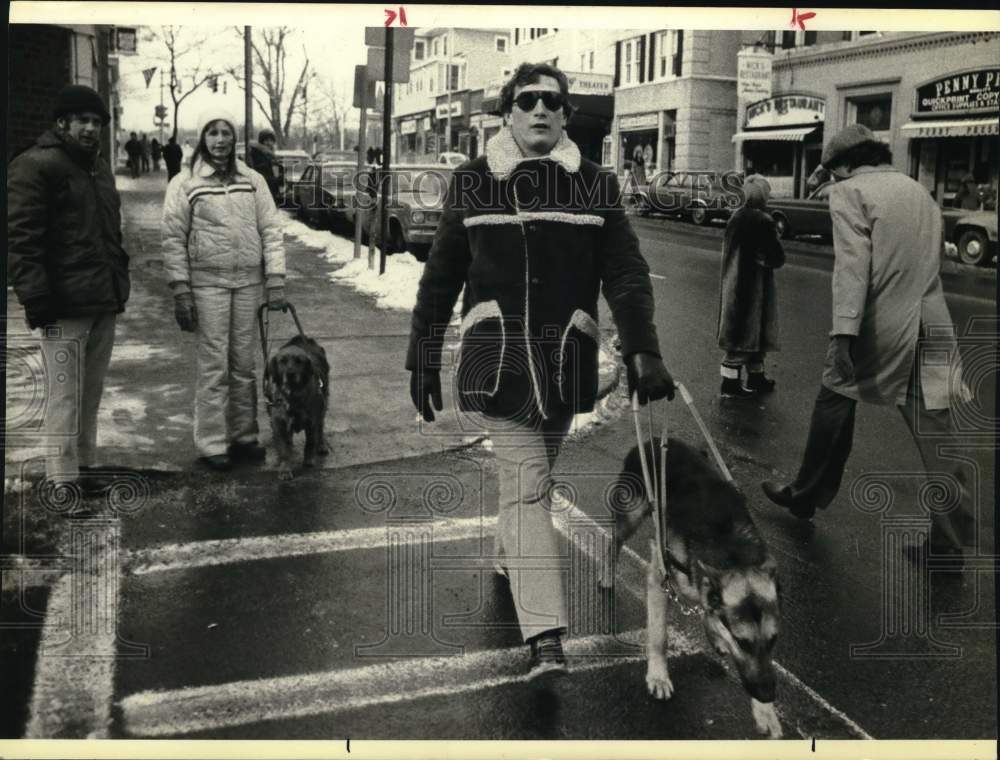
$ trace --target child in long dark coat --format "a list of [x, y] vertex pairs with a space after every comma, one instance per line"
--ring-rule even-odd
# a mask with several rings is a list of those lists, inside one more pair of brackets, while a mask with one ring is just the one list
[[[773, 391], [775, 382], [764, 374], [765, 353], [779, 350], [777, 302], [773, 271], [784, 264], [784, 253], [772, 219], [765, 211], [770, 193], [769, 183], [761, 175], [751, 175], [744, 182], [745, 205], [733, 213], [727, 225], [723, 247], [718, 334], [718, 346], [726, 351], [720, 369], [722, 380], [720, 393], [723, 398], [754, 398], [759, 394]], [[745, 373], [746, 383], [741, 382], [741, 373]]]

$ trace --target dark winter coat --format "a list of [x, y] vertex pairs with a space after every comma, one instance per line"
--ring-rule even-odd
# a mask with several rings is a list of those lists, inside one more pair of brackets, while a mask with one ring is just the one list
[[131, 158], [136, 158], [141, 156], [142, 152], [142, 146], [139, 140], [135, 138], [131, 138], [125, 143], [124, 148], [127, 155]]
[[183, 151], [180, 145], [168, 143], [163, 148], [163, 157], [168, 170], [176, 172], [180, 170], [183, 157]]
[[129, 258], [122, 245], [120, 200], [110, 168], [102, 159], [64, 141], [52, 131], [47, 131], [26, 151], [13, 160], [8, 169], [8, 256], [11, 278], [19, 303], [46, 301], [54, 317], [73, 317], [106, 312], [122, 313], [130, 293]]
[[723, 246], [718, 334], [718, 347], [728, 351], [757, 352], [775, 351], [779, 349], [778, 310], [773, 270], [784, 264], [784, 253], [771, 217], [761, 210], [744, 207], [734, 213], [727, 224]]
[[593, 409], [598, 383], [598, 294], [602, 286], [619, 331], [624, 356], [643, 351], [660, 356], [653, 318], [653, 299], [648, 267], [639, 250], [638, 241], [621, 206], [615, 175], [580, 157], [578, 148], [564, 135], [550, 155], [541, 159], [523, 159], [508, 128], [488, 142], [485, 155], [461, 166], [453, 173], [443, 213], [421, 281], [414, 313], [406, 369], [442, 366], [441, 345], [457, 298], [464, 285], [460, 351], [454, 361], [459, 408], [496, 417], [526, 419], [540, 412], [545, 418], [566, 410], [585, 412]]

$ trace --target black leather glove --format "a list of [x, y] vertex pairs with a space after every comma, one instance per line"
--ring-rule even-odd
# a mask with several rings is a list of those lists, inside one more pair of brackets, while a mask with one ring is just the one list
[[49, 298], [43, 297], [30, 300], [24, 304], [25, 316], [27, 322], [30, 329], [43, 328], [55, 323], [57, 319], [51, 305]]
[[174, 296], [175, 306], [175, 318], [181, 330], [188, 332], [194, 332], [197, 325], [197, 315], [192, 292], [178, 293]]
[[267, 302], [269, 311], [278, 311], [286, 309], [288, 304], [285, 295], [285, 291], [283, 286], [267, 288]]
[[660, 358], [654, 354], [638, 352], [628, 356], [626, 361], [628, 385], [630, 395], [637, 390], [640, 404], [644, 404], [651, 400], [657, 400], [665, 397], [669, 400], [673, 400], [675, 392], [674, 380]]
[[415, 407], [422, 415], [424, 420], [432, 423], [436, 419], [431, 407], [433, 402], [433, 408], [440, 412], [443, 408], [440, 379], [440, 373], [436, 370], [411, 371], [410, 389], [411, 398]]
[[853, 383], [855, 378], [855, 371], [852, 353], [853, 347], [853, 337], [848, 335], [836, 335], [831, 338], [830, 350], [832, 357], [833, 366], [840, 378], [849, 383]]

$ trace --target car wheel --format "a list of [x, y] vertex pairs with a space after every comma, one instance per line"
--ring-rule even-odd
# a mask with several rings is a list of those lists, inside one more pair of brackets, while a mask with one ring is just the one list
[[779, 238], [784, 239], [790, 239], [792, 236], [791, 228], [786, 218], [780, 214], [774, 214], [773, 217], [776, 232]]
[[691, 221], [696, 225], [701, 226], [707, 223], [709, 218], [708, 211], [704, 206], [697, 205], [689, 208], [689, 216]]
[[964, 231], [958, 242], [958, 255], [961, 262], [970, 265], [979, 265], [983, 263], [987, 260], [988, 245], [988, 240], [986, 236], [982, 231], [974, 229]]

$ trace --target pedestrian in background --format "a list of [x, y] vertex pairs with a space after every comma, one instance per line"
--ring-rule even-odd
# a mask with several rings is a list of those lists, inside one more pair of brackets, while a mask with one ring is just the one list
[[147, 174], [150, 170], [150, 145], [146, 134], [142, 132], [140, 143], [141, 171]]
[[530, 677], [565, 668], [562, 641], [568, 622], [562, 570], [538, 568], [538, 560], [564, 556], [551, 516], [550, 477], [560, 447], [576, 413], [592, 411], [598, 389], [598, 293], [601, 286], [620, 333], [630, 388], [638, 391], [642, 403], [674, 394], [673, 380], [661, 360], [653, 316], [653, 296], [648, 267], [622, 205], [616, 176], [583, 158], [564, 130], [571, 111], [567, 75], [548, 64], [521, 64], [501, 91], [500, 102], [506, 125], [486, 145], [485, 154], [454, 171], [442, 217], [419, 285], [406, 364], [411, 373], [411, 400], [427, 422], [442, 408], [440, 370], [443, 337], [460, 291], [464, 290], [461, 348], [455, 371], [459, 410], [482, 414], [493, 441], [499, 472], [499, 507], [495, 546], [499, 572], [508, 577], [522, 636], [530, 648]]
[[183, 157], [183, 152], [181, 146], [177, 144], [175, 136], [171, 136], [168, 140], [167, 145], [163, 147], [163, 156], [167, 173], [168, 184], [180, 171]]
[[99, 152], [101, 130], [110, 122], [110, 115], [99, 93], [83, 85], [70, 85], [57, 93], [53, 127], [41, 135], [33, 146], [14, 159], [8, 168], [8, 257], [13, 287], [34, 335], [40, 339], [45, 366], [46, 401], [44, 423], [45, 443], [50, 451], [45, 460], [46, 480], [55, 487], [76, 484], [86, 496], [106, 491], [111, 481], [96, 471], [97, 422], [104, 382], [112, 353], [117, 315], [123, 312], [130, 293], [129, 259], [122, 245], [120, 201], [111, 169]]
[[277, 310], [287, 307], [284, 295], [285, 266], [282, 221], [262, 176], [235, 157], [236, 120], [224, 111], [210, 111], [199, 118], [199, 141], [188, 167], [170, 181], [165, 198], [162, 225], [162, 247], [165, 272], [175, 299], [175, 317], [181, 330], [196, 333], [197, 376], [195, 396], [194, 435], [196, 449], [203, 462], [212, 469], [229, 470], [234, 458], [261, 462], [266, 455], [258, 440], [257, 406], [254, 347], [257, 311], [265, 284], [269, 309]]
[[720, 301], [717, 338], [719, 347], [726, 351], [720, 369], [722, 378], [720, 394], [723, 398], [749, 399], [773, 391], [776, 382], [765, 375], [764, 364], [766, 353], [779, 350], [778, 310], [774, 271], [784, 264], [784, 252], [771, 217], [765, 212], [770, 193], [770, 185], [762, 175], [750, 175], [743, 183], [745, 202], [728, 220], [724, 238], [721, 273]]
[[277, 203], [280, 194], [281, 176], [280, 166], [275, 153], [277, 141], [274, 132], [268, 129], [259, 131], [257, 141], [251, 141], [248, 151], [248, 165], [263, 176], [272, 195]]
[[978, 210], [980, 206], [979, 189], [977, 184], [972, 174], [966, 174], [962, 179], [953, 201], [953, 207], [968, 210]]
[[162, 147], [159, 141], [154, 137], [150, 143], [151, 156], [153, 164], [153, 170], [159, 172], [160, 168], [159, 164], [162, 156]]
[[130, 138], [126, 143], [124, 147], [128, 158], [127, 164], [132, 178], [138, 178], [141, 166], [141, 155], [142, 151], [141, 144], [135, 132], [130, 132]]
[[[834, 136], [823, 150], [822, 161], [836, 182], [829, 195], [834, 238], [833, 325], [820, 392], [815, 402], [804, 455], [797, 477], [789, 484], [762, 483], [766, 496], [801, 519], [811, 519], [816, 509], [825, 509], [836, 497], [852, 444], [857, 401], [897, 405], [914, 438], [927, 473], [949, 475], [958, 489], [958, 502], [950, 509], [932, 509], [929, 545], [904, 547], [905, 556], [916, 562], [929, 551], [962, 559], [963, 547], [974, 538], [975, 530], [966, 478], [959, 459], [941, 457], [940, 450], [960, 445], [950, 411], [952, 404], [969, 400], [970, 394], [961, 377], [961, 360], [940, 278], [943, 225], [941, 210], [921, 184], [893, 168], [891, 151], [866, 127], [855, 123]], [[923, 354], [920, 344], [931, 337], [933, 350]]]

